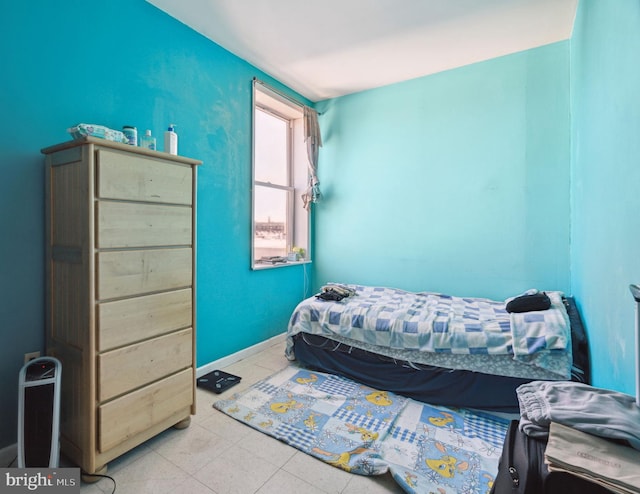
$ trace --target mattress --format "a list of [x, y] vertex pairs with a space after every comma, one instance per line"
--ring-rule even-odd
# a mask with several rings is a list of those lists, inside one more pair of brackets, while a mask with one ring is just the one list
[[[288, 356], [311, 368], [344, 376], [374, 387], [391, 391], [432, 404], [518, 413], [518, 403], [515, 389], [520, 385], [533, 380], [548, 380], [569, 379], [590, 384], [590, 368], [587, 338], [573, 298], [563, 298], [561, 302], [569, 323], [570, 333], [566, 355], [569, 360], [569, 374], [566, 378], [526, 364], [515, 363], [521, 370], [504, 375], [495, 366], [488, 366], [486, 371], [474, 370], [422, 363], [378, 352], [362, 347], [367, 345], [351, 345], [340, 337], [313, 334], [302, 331], [289, 335]], [[498, 356], [500, 360], [509, 360], [513, 357]]]
[[343, 344], [402, 361], [451, 369], [468, 370], [512, 377], [546, 379], [569, 379], [571, 370], [570, 323], [561, 292], [546, 292], [551, 300], [550, 310], [521, 313], [508, 313], [504, 302], [481, 298], [456, 297], [432, 292], [409, 292], [392, 288], [349, 285], [356, 294], [338, 302], [329, 302], [312, 297], [300, 303], [293, 313], [289, 322], [286, 354], [292, 361], [295, 357], [292, 337], [299, 333], [320, 335]]

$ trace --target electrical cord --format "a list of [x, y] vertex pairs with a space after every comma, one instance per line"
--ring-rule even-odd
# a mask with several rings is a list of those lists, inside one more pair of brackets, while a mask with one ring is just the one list
[[112, 494], [116, 493], [116, 480], [112, 477], [108, 475], [95, 473], [93, 474], [89, 474], [81, 470], [81, 474], [85, 476], [92, 477], [96, 477], [110, 479], [113, 483], [113, 489], [111, 493]]

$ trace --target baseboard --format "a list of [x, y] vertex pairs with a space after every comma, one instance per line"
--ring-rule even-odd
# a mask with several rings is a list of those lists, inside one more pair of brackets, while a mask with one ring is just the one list
[[17, 443], [16, 443], [0, 449], [0, 467], [5, 468], [18, 465], [16, 461], [17, 455]]
[[277, 343], [284, 342], [286, 337], [286, 333], [282, 333], [271, 338], [235, 353], [209, 363], [197, 368], [196, 371], [196, 377], [200, 377], [212, 371], [220, 369], [233, 364], [239, 361], [250, 357], [260, 352]]

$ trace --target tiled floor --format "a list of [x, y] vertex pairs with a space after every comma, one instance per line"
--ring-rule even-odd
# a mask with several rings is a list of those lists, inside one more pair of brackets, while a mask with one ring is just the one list
[[[284, 343], [278, 343], [251, 357], [224, 368], [228, 372], [242, 377], [242, 382], [221, 395], [197, 389], [197, 412], [188, 428], [181, 430], [170, 429], [109, 464], [108, 474], [116, 480], [118, 494], [170, 493], [175, 494], [287, 494], [291, 493], [300, 494], [374, 494], [403, 492], [389, 475], [378, 477], [365, 477], [341, 471], [232, 419], [212, 407], [214, 401], [229, 396], [274, 373], [289, 364], [283, 355]], [[81, 485], [81, 494], [100, 494], [113, 492], [113, 481], [102, 478], [98, 483]]]

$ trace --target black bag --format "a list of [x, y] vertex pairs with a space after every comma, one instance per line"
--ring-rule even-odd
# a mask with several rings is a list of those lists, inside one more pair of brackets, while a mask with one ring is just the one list
[[519, 313], [523, 312], [547, 310], [551, 307], [551, 301], [547, 294], [542, 292], [532, 294], [519, 296], [509, 301], [506, 305], [506, 310], [510, 313]]
[[512, 421], [506, 436], [502, 453], [499, 464], [499, 470], [491, 490], [491, 494], [612, 494], [608, 489], [566, 472], [549, 472], [548, 468], [544, 461], [544, 452], [546, 448], [546, 440], [529, 437], [519, 430], [519, 421]]
[[531, 438], [519, 430], [519, 421], [513, 420], [510, 424], [505, 440], [503, 449], [499, 464], [499, 470], [491, 490], [491, 494], [543, 494], [542, 486], [544, 479], [550, 474], [544, 462], [544, 451], [546, 447], [546, 442]]

